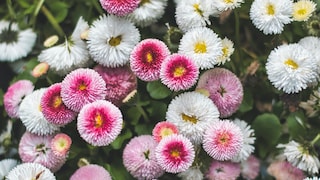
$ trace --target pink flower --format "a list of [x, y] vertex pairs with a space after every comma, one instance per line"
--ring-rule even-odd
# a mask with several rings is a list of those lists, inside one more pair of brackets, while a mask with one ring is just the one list
[[160, 140], [167, 136], [174, 134], [178, 134], [178, 130], [177, 126], [170, 122], [166, 121], [161, 121], [163, 122], [158, 122], [153, 129], [152, 133], [153, 137], [156, 141], [156, 142], [160, 142]]
[[41, 102], [40, 102], [42, 110], [42, 112], [47, 121], [53, 124], [61, 126], [69, 123], [73, 120], [74, 120], [77, 114], [77, 113], [73, 111], [66, 107], [62, 100], [60, 93], [61, 93], [61, 83], [56, 83], [47, 88], [41, 98]]
[[259, 175], [260, 169], [260, 163], [259, 159], [257, 159], [254, 155], [250, 155], [246, 161], [241, 162], [241, 173], [242, 177], [248, 180], [252, 180], [257, 178], [256, 177]]
[[188, 139], [182, 135], [174, 134], [171, 135], [166, 137], [162, 139], [159, 143], [156, 148], [156, 157], [157, 161], [162, 168], [167, 172], [173, 173], [177, 173], [182, 172], [188, 169], [192, 164], [194, 160], [195, 156], [195, 151], [193, 146], [189, 139]]
[[110, 180], [112, 179], [108, 171], [101, 166], [94, 164], [88, 164], [90, 165], [83, 166], [78, 169], [74, 172], [70, 178], [70, 180], [86, 180], [90, 179], [99, 180]]
[[208, 180], [236, 180], [238, 176], [239, 178], [240, 172], [240, 165], [239, 163], [235, 163], [228, 161], [219, 161], [213, 160], [210, 165], [209, 169], [206, 174], [206, 178], [208, 178]]
[[290, 163], [286, 161], [275, 161], [277, 162], [272, 162], [267, 169], [267, 171], [270, 175], [274, 177], [278, 180], [300, 180], [305, 178], [304, 173], [304, 172], [296, 167], [295, 167]]
[[223, 68], [213, 68], [203, 73], [200, 77], [196, 89], [204, 89], [208, 91], [210, 95], [210, 99], [215, 103], [220, 113], [220, 117], [227, 117], [231, 116], [234, 112], [238, 110], [243, 98], [243, 88], [241, 83], [238, 77], [233, 73], [227, 69]]
[[241, 129], [236, 125], [232, 122], [228, 120], [220, 120], [208, 127], [205, 133], [203, 141], [203, 147], [206, 152], [213, 158], [220, 161], [229, 160], [236, 156], [240, 151], [242, 147], [243, 143], [243, 135]]
[[68, 155], [69, 150], [71, 146], [72, 141], [70, 137], [67, 134], [63, 133], [59, 133], [54, 136], [51, 142], [51, 146], [50, 146], [53, 152], [56, 156], [60, 156], [65, 157]]
[[155, 149], [157, 145], [157, 143], [153, 138], [151, 135], [140, 135], [140, 136], [132, 138], [128, 144], [125, 147], [123, 151], [123, 158], [122, 156], [124, 166], [134, 178], [144, 180], [148, 180], [155, 179], [159, 177], [163, 174], [164, 174], [164, 170], [159, 166], [156, 160], [155, 153]]
[[19, 106], [23, 98], [27, 95], [32, 93], [34, 89], [33, 83], [31, 81], [27, 80], [18, 80], [18, 81], [9, 86], [9, 87], [4, 95], [3, 100], [5, 110], [10, 118], [19, 118], [18, 113]]
[[159, 79], [160, 77], [160, 71], [161, 65], [164, 60], [170, 53], [169, 49], [168, 48], [165, 44], [165, 43], [157, 39], [144, 39], [134, 47], [133, 51], [131, 52], [130, 59], [130, 64], [132, 71], [136, 74], [139, 79], [146, 81], [154, 81]]
[[131, 70], [129, 66], [125, 66], [113, 68], [105, 67], [101, 65], [98, 65], [94, 67], [94, 70], [98, 72], [104, 80], [106, 84], [106, 97], [105, 99], [109, 101], [118, 106], [119, 106], [123, 103], [122, 102], [127, 96], [128, 95], [137, 88], [137, 79], [136, 77]]
[[138, 6], [140, 2], [140, 0], [100, 0], [100, 3], [103, 9], [107, 11], [108, 13], [113, 14], [119, 16], [124, 16], [129, 14], [133, 12]]
[[184, 55], [178, 54], [172, 54], [165, 59], [161, 66], [160, 73], [161, 82], [166, 85], [169, 89], [174, 90], [172, 91], [186, 90], [192, 87], [196, 82], [198, 78], [199, 74], [199, 70], [197, 66], [193, 60], [188, 57]]
[[122, 118], [122, 114], [118, 107], [117, 107], [110, 102], [105, 100], [100, 100], [90, 103], [84, 106], [79, 113], [78, 118], [77, 124], [77, 128], [81, 137], [86, 141], [92, 145], [97, 146], [105, 146], [109, 144], [116, 139], [116, 137], [120, 134], [122, 127], [123, 120]]
[[106, 86], [105, 82], [101, 76], [97, 72], [93, 70], [88, 68], [84, 69], [85, 68], [79, 68], [69, 73], [63, 80], [61, 84], [61, 96], [64, 103], [67, 107], [74, 111], [79, 112], [82, 107], [86, 104], [99, 100], [105, 99], [106, 93]]

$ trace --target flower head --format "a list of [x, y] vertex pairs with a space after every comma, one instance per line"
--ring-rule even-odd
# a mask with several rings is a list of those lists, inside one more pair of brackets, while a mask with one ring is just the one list
[[23, 163], [16, 166], [16, 167], [12, 169], [6, 177], [6, 179], [11, 180], [23, 180], [27, 179], [46, 180], [56, 180], [56, 178], [52, 172], [47, 168], [40, 164], [36, 163]]
[[83, 107], [79, 113], [77, 123], [77, 128], [80, 135], [84, 140], [91, 144], [95, 146], [104, 146], [108, 145], [115, 140], [120, 133], [122, 128], [123, 119], [122, 118], [122, 114], [119, 108], [114, 105], [110, 102], [105, 100], [97, 100], [97, 101], [87, 104]]
[[250, 180], [254, 180], [259, 175], [260, 169], [260, 163], [259, 159], [254, 156], [255, 155], [250, 155], [246, 160], [241, 162], [241, 174], [243, 178]]
[[172, 91], [186, 90], [190, 88], [195, 84], [197, 80], [199, 75], [199, 71], [198, 67], [193, 60], [184, 55], [178, 54], [172, 54], [165, 59], [161, 66], [160, 73], [160, 78], [162, 83], [166, 85], [169, 89], [174, 90]]
[[182, 172], [188, 169], [192, 164], [194, 160], [195, 156], [195, 151], [193, 146], [189, 139], [181, 135], [176, 134], [172, 134], [172, 135], [166, 137], [162, 139], [159, 143], [156, 148], [156, 157], [157, 161], [162, 168], [167, 172], [173, 173], [177, 173]]
[[158, 80], [160, 77], [160, 71], [161, 65], [164, 60], [170, 53], [170, 52], [168, 48], [165, 43], [157, 39], [144, 39], [135, 46], [131, 53], [130, 58], [130, 66], [133, 72], [136, 74], [139, 79], [146, 81], [151, 81]]
[[133, 12], [138, 7], [140, 0], [103, 0], [99, 0], [102, 7], [105, 10], [109, 13], [112, 14], [119, 16], [124, 16], [129, 14]]
[[217, 65], [222, 65], [226, 63], [226, 62], [231, 60], [230, 57], [233, 53], [234, 51], [234, 47], [233, 47], [234, 45], [232, 41], [225, 37], [221, 42], [222, 46], [222, 54], [217, 60]]
[[316, 3], [310, 0], [300, 0], [298, 1], [293, 3], [293, 20], [298, 21], [307, 21], [311, 16], [314, 11], [315, 13], [316, 7]]
[[206, 174], [206, 178], [207, 178], [210, 180], [236, 180], [240, 175], [240, 170], [241, 172], [240, 165], [240, 164], [228, 161], [221, 161], [213, 160], [211, 163], [209, 168]]
[[200, 169], [201, 168], [196, 166], [192, 166], [185, 171], [178, 174], [178, 178], [179, 177], [183, 180], [202, 180], [203, 178], [203, 174]]
[[53, 152], [56, 156], [66, 157], [67, 156], [71, 146], [72, 141], [70, 137], [70, 136], [66, 135], [68, 134], [63, 133], [59, 133], [55, 135], [51, 141], [51, 145], [50, 146]]
[[293, 165], [286, 161], [274, 161], [276, 162], [272, 162], [267, 169], [267, 172], [278, 180], [288, 180], [286, 179], [295, 180], [300, 180], [305, 178], [303, 171], [293, 166]]
[[134, 178], [139, 179], [145, 179], [149, 180], [157, 178], [161, 176], [164, 172], [164, 171], [158, 164], [156, 160], [155, 153], [155, 149], [157, 145], [157, 143], [153, 138], [152, 136], [148, 135], [141, 135], [131, 139], [130, 141], [125, 147], [123, 151], [123, 158], [122, 156], [124, 166]]
[[242, 3], [245, 1], [243, 0], [214, 0], [212, 1], [211, 1], [213, 8], [214, 8], [221, 12], [234, 9], [241, 6], [241, 2]]
[[[315, 36], [305, 36], [305, 37], [300, 39], [298, 43], [300, 45], [307, 50], [308, 50], [311, 55], [313, 55], [314, 60], [316, 63], [318, 67], [318, 74], [320, 74], [320, 54], [318, 50], [320, 47], [320, 38]], [[316, 79], [315, 84], [319, 82]]]
[[178, 129], [173, 123], [166, 121], [160, 121], [162, 122], [158, 122], [153, 129], [152, 133], [153, 137], [156, 141], [156, 142], [160, 142], [164, 137], [174, 134], [178, 134]]
[[18, 164], [17, 160], [13, 159], [4, 159], [0, 161], [0, 179], [4, 179], [13, 168]]
[[86, 180], [90, 179], [99, 180], [110, 180], [112, 179], [109, 172], [106, 169], [99, 165], [94, 164], [91, 164], [83, 166], [78, 169], [71, 175], [70, 180]]

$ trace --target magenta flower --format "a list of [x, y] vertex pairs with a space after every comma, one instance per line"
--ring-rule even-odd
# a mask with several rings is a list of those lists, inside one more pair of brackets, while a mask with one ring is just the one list
[[206, 89], [209, 93], [209, 97], [216, 105], [220, 113], [220, 117], [227, 117], [231, 116], [234, 112], [238, 110], [243, 98], [243, 88], [241, 83], [238, 77], [233, 73], [227, 69], [223, 68], [213, 68], [203, 73], [200, 77], [196, 89]]
[[173, 173], [177, 173], [182, 172], [188, 169], [192, 164], [194, 160], [195, 156], [195, 151], [193, 146], [189, 139], [181, 135], [176, 134], [172, 134], [172, 135], [166, 137], [161, 140], [156, 148], [156, 157], [157, 161], [162, 168], [167, 172]]
[[91, 179], [98, 180], [112, 180], [112, 179], [108, 171], [101, 166], [94, 164], [90, 164], [81, 167], [74, 172], [70, 178], [70, 180], [87, 180]]
[[305, 178], [304, 172], [300, 169], [294, 166], [290, 163], [286, 161], [274, 161], [276, 162], [272, 162], [267, 169], [267, 171], [269, 174], [277, 179], [282, 180], [300, 180]]
[[74, 111], [79, 112], [84, 105], [95, 101], [105, 99], [106, 93], [106, 86], [105, 82], [101, 76], [95, 71], [91, 69], [85, 68], [79, 68], [69, 73], [63, 80], [61, 84], [61, 96], [64, 103], [68, 108]]
[[4, 95], [3, 100], [5, 110], [10, 118], [19, 118], [18, 113], [19, 106], [23, 98], [27, 95], [32, 93], [34, 89], [33, 83], [31, 81], [27, 80], [18, 80], [18, 81], [9, 86], [9, 87]]
[[129, 14], [133, 12], [138, 6], [140, 2], [140, 0], [100, 0], [100, 3], [103, 9], [107, 11], [108, 13], [113, 14], [119, 16], [124, 16]]
[[156, 142], [160, 142], [164, 137], [174, 134], [178, 134], [178, 130], [177, 126], [170, 122], [166, 121], [160, 121], [162, 122], [158, 122], [153, 129], [152, 133], [153, 137], [156, 141]]
[[172, 54], [165, 59], [161, 66], [160, 73], [160, 78], [162, 83], [166, 85], [169, 89], [174, 90], [172, 91], [186, 90], [192, 87], [196, 82], [198, 78], [199, 74], [199, 69], [195, 62], [193, 60], [186, 56], [181, 54]]
[[120, 133], [122, 128], [123, 119], [122, 118], [122, 114], [119, 108], [114, 105], [110, 102], [105, 100], [99, 100], [92, 103], [90, 103], [84, 106], [79, 113], [78, 117], [77, 126], [78, 131], [80, 135], [84, 140], [92, 145], [97, 146], [104, 146], [108, 145], [115, 140]]
[[220, 120], [208, 127], [205, 133], [203, 140], [203, 149], [213, 158], [220, 161], [229, 160], [236, 156], [240, 151], [242, 147], [243, 143], [243, 135], [241, 129], [236, 125], [232, 122], [228, 120]]
[[121, 105], [123, 100], [133, 91], [137, 89], [137, 79], [136, 77], [131, 70], [129, 66], [125, 66], [113, 68], [105, 67], [101, 65], [98, 65], [94, 67], [95, 72], [96, 71], [101, 75], [104, 80], [106, 84], [106, 97], [105, 99], [109, 101], [118, 106], [120, 106]]
[[219, 161], [213, 160], [206, 174], [206, 178], [208, 178], [208, 180], [236, 180], [238, 176], [239, 177], [241, 169], [239, 163], [235, 163], [228, 161]]
[[41, 98], [41, 102], [40, 103], [42, 110], [42, 112], [47, 121], [53, 124], [61, 126], [65, 125], [69, 123], [73, 120], [74, 120], [77, 114], [77, 113], [73, 111], [66, 107], [62, 100], [60, 93], [61, 91], [61, 83], [56, 83], [47, 88]]
[[133, 51], [131, 52], [130, 59], [130, 64], [132, 71], [136, 74], [138, 78], [144, 81], [154, 81], [159, 79], [160, 77], [160, 71], [161, 65], [164, 60], [170, 53], [169, 49], [168, 48], [165, 43], [157, 39], [144, 39], [134, 47]]
[[68, 155], [72, 142], [71, 138], [66, 134], [64, 133], [59, 133], [55, 135], [51, 141], [51, 145], [50, 146], [53, 152], [56, 156], [66, 157]]
[[123, 158], [122, 156], [124, 166], [133, 177], [137, 179], [146, 180], [156, 179], [164, 174], [164, 170], [159, 166], [156, 160], [155, 153], [155, 149], [157, 145], [157, 143], [153, 138], [151, 135], [140, 135], [140, 136], [132, 138], [130, 141], [125, 147], [123, 151]]

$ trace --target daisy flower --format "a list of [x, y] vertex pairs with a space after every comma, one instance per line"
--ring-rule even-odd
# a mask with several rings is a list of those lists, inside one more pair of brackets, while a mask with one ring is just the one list
[[298, 44], [291, 44], [287, 45], [279, 45], [276, 49], [272, 50], [268, 57], [266, 65], [266, 69], [268, 78], [271, 82], [277, 89], [282, 90], [286, 93], [290, 94], [291, 93], [297, 93], [302, 90], [307, 88], [308, 84], [316, 81], [318, 77], [317, 71], [318, 67], [317, 63], [311, 53], [300, 45]]
[[[212, 13], [212, 7], [211, 9], [209, 0], [189, 0], [187, 1], [183, 1], [177, 4], [176, 8], [175, 15], [176, 22], [179, 28], [180, 29], [184, 32], [186, 32], [192, 29], [193, 28], [200, 27], [204, 27], [208, 24], [209, 26], [211, 23], [209, 17]], [[207, 38], [209, 37], [208, 35]]]
[[94, 21], [88, 32], [88, 44], [89, 52], [94, 61], [104, 66], [111, 67], [116, 67], [125, 65], [129, 61], [129, 57], [131, 52], [135, 46], [140, 40], [140, 35], [139, 30], [135, 27], [133, 23], [126, 19], [110, 15], [109, 16], [103, 15], [99, 19]]
[[160, 72], [160, 78], [162, 83], [166, 85], [169, 89], [174, 90], [172, 91], [186, 90], [190, 88], [195, 84], [197, 80], [199, 75], [199, 71], [198, 67], [193, 60], [188, 57], [184, 55], [178, 54], [173, 54], [169, 56], [168, 56], [161, 65]]
[[77, 123], [77, 128], [80, 135], [84, 140], [94, 146], [104, 146], [108, 145], [115, 140], [120, 133], [122, 128], [123, 119], [122, 118], [122, 114], [119, 108], [114, 105], [110, 102], [105, 100], [97, 100], [97, 101], [87, 104], [83, 107], [79, 113]]
[[211, 100], [207, 97], [197, 92], [185, 92], [175, 97], [170, 103], [167, 110], [166, 115], [166, 120], [171, 123], [178, 127], [179, 133], [190, 139], [193, 144], [198, 145], [202, 143], [203, 136], [205, 131], [209, 125], [215, 123], [218, 119], [220, 114], [217, 108]]
[[82, 32], [89, 28], [88, 23], [81, 17], [80, 17], [72, 34], [69, 38], [65, 38], [64, 43], [54, 46], [44, 50], [40, 53], [38, 57], [38, 61], [48, 63], [49, 67], [54, 71], [59, 74], [64, 75], [78, 68], [85, 67], [90, 63], [89, 60], [90, 60], [89, 53], [87, 49], [87, 44], [81, 40], [80, 35]]
[[125, 147], [123, 151], [123, 155], [122, 157], [124, 166], [134, 178], [141, 180], [149, 180], [158, 178], [164, 174], [164, 170], [159, 166], [156, 160], [155, 151], [155, 149], [158, 143], [155, 141], [151, 135], [141, 135], [131, 139], [127, 145]]
[[228, 120], [221, 120], [214, 123], [209, 127], [207, 129], [204, 135], [203, 142], [203, 148], [208, 154], [210, 156], [214, 159], [221, 161], [230, 160], [238, 155], [243, 145], [243, 134], [241, 130], [237, 125], [232, 122]]
[[300, 180], [305, 178], [304, 172], [301, 170], [295, 167], [288, 162], [286, 161], [277, 161], [273, 162], [268, 166], [267, 171], [270, 175], [279, 180], [288, 180], [286, 179], [295, 180]]
[[313, 176], [315, 177], [309, 177], [302, 179], [305, 180], [320, 180], [320, 177]]
[[296, 21], [307, 21], [311, 16], [314, 11], [315, 13], [316, 7], [316, 3], [310, 0], [300, 0], [298, 1], [293, 3], [293, 20]]
[[284, 0], [280, 1], [276, 0], [254, 0], [251, 6], [250, 11], [250, 18], [255, 27], [257, 28], [265, 34], [267, 35], [270, 34], [279, 34], [283, 31], [284, 25], [288, 24], [292, 21], [291, 17], [293, 12], [293, 1], [291, 0]]
[[165, 9], [167, 5], [167, 0], [141, 0], [138, 7], [131, 13], [127, 15], [128, 18], [138, 26], [142, 27], [146, 27], [154, 23], [164, 15]]
[[24, 30], [20, 30], [17, 23], [1, 20], [0, 23], [0, 61], [7, 61], [12, 62], [27, 56], [31, 51], [35, 43], [36, 39], [36, 33], [32, 31], [33, 30], [29, 28]]
[[167, 136], [174, 134], [178, 134], [178, 129], [173, 123], [166, 121], [161, 121], [156, 124], [152, 131], [153, 138], [157, 141], [155, 142], [160, 142], [160, 140]]
[[13, 159], [4, 159], [0, 161], [0, 179], [4, 179], [7, 175], [11, 169], [12, 170], [18, 163], [17, 160]]
[[58, 171], [64, 164], [66, 160], [66, 156], [56, 156], [53, 152], [51, 148], [51, 143], [53, 136], [51, 135], [44, 135], [42, 136], [34, 134], [31, 133], [26, 131], [22, 136], [19, 143], [19, 147], [18, 149], [19, 155], [22, 161], [22, 162], [27, 163], [27, 162], [31, 163], [38, 163], [44, 166], [54, 172]]
[[259, 174], [260, 170], [260, 163], [259, 159], [254, 156], [255, 155], [250, 155], [247, 159], [247, 160], [241, 162], [241, 176], [246, 179], [251, 180], [252, 180], [256, 179]]
[[218, 59], [222, 54], [222, 47], [221, 40], [216, 33], [212, 30], [208, 28], [204, 27], [199, 27], [201, 28], [196, 28], [192, 29], [184, 34], [180, 41], [178, 53], [183, 54], [190, 57], [190, 58], [194, 60], [200, 69], [208, 69], [212, 68], [218, 63]]
[[105, 10], [109, 13], [112, 14], [119, 16], [124, 16], [129, 14], [133, 12], [138, 6], [140, 2], [140, 0], [120, 0], [122, 1], [116, 0], [99, 0], [102, 7]]
[[286, 144], [280, 144], [276, 147], [280, 148], [284, 148], [283, 153], [289, 163], [298, 168], [309, 173], [310, 173], [314, 174], [319, 172], [320, 164], [319, 160], [316, 155], [314, 155], [313, 156], [311, 147], [305, 146], [296, 142], [293, 140]]
[[218, 57], [217, 61], [217, 65], [222, 65], [231, 60], [230, 57], [233, 54], [234, 50], [234, 43], [232, 41], [225, 37], [221, 42], [222, 46], [222, 55]]
[[57, 156], [61, 157], [65, 157], [67, 156], [71, 146], [72, 141], [70, 137], [70, 136], [66, 135], [68, 134], [63, 133], [59, 133], [55, 135], [51, 141], [50, 147], [53, 153]]
[[47, 88], [42, 88], [34, 91], [30, 94], [27, 95], [22, 101], [19, 108], [18, 113], [20, 119], [26, 128], [27, 131], [40, 135], [44, 135], [51, 134], [59, 130], [59, 126], [58, 126], [47, 121], [42, 113], [41, 100], [42, 97]]
[[238, 77], [233, 73], [229, 70], [224, 68], [214, 68], [204, 72], [200, 77], [197, 85], [195, 89], [202, 89], [208, 91], [209, 97], [214, 103], [217, 107], [220, 113], [220, 117], [230, 117], [233, 113], [237, 111], [242, 102], [243, 98], [243, 87]]
[[132, 70], [137, 76], [140, 79], [144, 81], [154, 81], [159, 79], [160, 77], [160, 71], [161, 65], [165, 58], [170, 55], [170, 52], [168, 48], [165, 43], [157, 39], [144, 39], [135, 46], [131, 53], [130, 58], [130, 66]]
[[106, 84], [102, 77], [95, 71], [91, 69], [87, 68], [81, 68], [73, 71], [66, 75], [66, 76], [61, 83], [61, 97], [64, 104], [70, 109], [74, 111], [79, 112], [82, 107], [86, 104], [99, 100], [105, 99], [106, 93]]
[[101, 65], [94, 66], [94, 70], [97, 71], [104, 80], [106, 84], [106, 95], [105, 99], [109, 101], [118, 106], [122, 104], [124, 99], [133, 91], [137, 89], [137, 78], [130, 68], [129, 66], [124, 66], [120, 67], [112, 68], [105, 67]]
[[[315, 36], [306, 36], [299, 40], [298, 44], [305, 48], [307, 50], [313, 55], [315, 61], [316, 61], [318, 68], [318, 74], [320, 74], [320, 54], [318, 50], [320, 47], [320, 38]], [[314, 82], [317, 83], [317, 82], [318, 81]]]
[[155, 150], [155, 153], [158, 164], [167, 172], [172, 173], [179, 173], [187, 170], [192, 164], [194, 160], [195, 156], [195, 151], [193, 146], [189, 139], [181, 135], [176, 134], [172, 134], [172, 135], [166, 137], [161, 140], [157, 146]]
[[206, 174], [206, 178], [208, 178], [208, 180], [236, 180], [240, 175], [241, 167], [240, 169], [240, 164], [231, 162], [229, 161], [221, 161], [213, 160], [211, 163], [209, 168]]
[[46, 89], [46, 90], [42, 96], [40, 103], [42, 110], [42, 112], [47, 121], [58, 126], [62, 126], [67, 124], [74, 120], [77, 114], [77, 113], [71, 110], [65, 106], [63, 102], [60, 94], [61, 92], [61, 83], [55, 83]]
[[86, 180], [90, 179], [99, 180], [112, 180], [110, 173], [104, 168], [102, 166], [95, 164], [91, 164], [80, 167], [79, 169], [78, 169], [71, 175], [70, 180]]
[[36, 163], [23, 163], [16, 166], [16, 167], [12, 169], [6, 177], [7, 180], [24, 180], [28, 179], [43, 180], [56, 180], [56, 179], [53, 173], [47, 168], [40, 164]]
[[9, 86], [6, 92], [3, 97], [3, 102], [5, 110], [8, 116], [12, 118], [18, 118], [18, 110], [21, 102], [25, 96], [32, 93], [34, 89], [34, 86], [32, 82], [28, 80], [18, 80]]
[[203, 180], [203, 174], [200, 169], [201, 168], [193, 166], [189, 168], [185, 171], [178, 174], [178, 178], [179, 177], [183, 180]]
[[242, 5], [240, 4], [244, 2], [244, 0], [215, 0], [211, 1], [211, 3], [213, 7], [214, 8], [221, 12], [234, 9], [239, 7]]

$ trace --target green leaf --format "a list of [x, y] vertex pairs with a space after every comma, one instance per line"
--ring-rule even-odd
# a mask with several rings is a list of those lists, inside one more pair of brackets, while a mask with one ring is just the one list
[[132, 125], [136, 125], [138, 123], [141, 116], [142, 115], [137, 107], [133, 106], [135, 107], [131, 107], [127, 110], [126, 114], [125, 121], [130, 123]]
[[250, 90], [245, 90], [244, 93], [243, 100], [239, 108], [239, 111], [244, 113], [245, 112], [250, 111], [252, 109], [253, 105], [253, 98], [252, 94]]
[[47, 4], [51, 12], [55, 18], [58, 23], [62, 22], [67, 17], [68, 11], [68, 4], [64, 3], [66, 2], [56, 1], [50, 1], [50, 3], [46, 3], [46, 6]]
[[151, 101], [150, 106], [146, 108], [146, 111], [150, 114], [150, 118], [151, 116], [153, 120], [154, 119], [156, 118], [157, 121], [161, 121], [165, 120], [165, 117], [167, 109], [167, 104], [162, 102], [156, 101]]
[[293, 112], [295, 113], [291, 113], [286, 120], [287, 125], [289, 130], [289, 134], [294, 138], [303, 137], [306, 135], [306, 129], [304, 127], [305, 122], [305, 118], [302, 112]]
[[0, 106], [3, 106], [3, 97], [4, 93], [2, 89], [0, 89]]
[[128, 128], [124, 133], [121, 134], [115, 139], [116, 140], [112, 142], [111, 145], [113, 148], [114, 149], [119, 149], [121, 148], [124, 141], [131, 138], [132, 137], [132, 133]]
[[155, 99], [163, 99], [169, 96], [171, 93], [170, 89], [169, 89], [159, 81], [152, 81], [154, 82], [149, 82], [147, 85], [147, 90], [151, 97]]
[[152, 132], [153, 126], [145, 124], [137, 124], [134, 128], [135, 132], [139, 135], [148, 134], [152, 134]]

